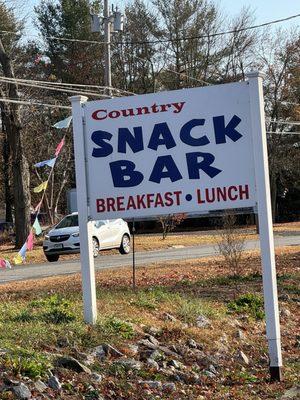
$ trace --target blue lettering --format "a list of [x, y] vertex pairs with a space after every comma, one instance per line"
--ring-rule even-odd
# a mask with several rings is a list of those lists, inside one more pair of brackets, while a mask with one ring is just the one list
[[191, 136], [191, 131], [194, 127], [199, 126], [203, 126], [205, 122], [205, 119], [193, 119], [182, 126], [180, 133], [180, 137], [182, 141], [183, 142], [188, 145], [193, 146], [203, 146], [209, 144], [209, 140], [206, 135], [202, 136], [198, 138], [195, 138]]
[[159, 124], [155, 124], [152, 133], [151, 137], [149, 141], [148, 148], [155, 150], [157, 150], [158, 146], [165, 145], [167, 149], [169, 149], [176, 146], [176, 144], [171, 132], [167, 124], [168, 123], [157, 123]]
[[[166, 155], [168, 156], [159, 156], [156, 161], [155, 163], [150, 177], [149, 180], [156, 183], [160, 183], [162, 178], [168, 178], [173, 182], [174, 182], [183, 178], [177, 167], [171, 155]], [[166, 171], [163, 170], [166, 169]]]
[[105, 157], [109, 155], [113, 152], [113, 148], [110, 144], [106, 142], [106, 140], [110, 141], [112, 134], [108, 132], [99, 130], [92, 133], [91, 140], [97, 145], [101, 147], [99, 148], [93, 148], [92, 155], [94, 157]]
[[[223, 171], [211, 165], [214, 162], [215, 158], [211, 153], [195, 152], [192, 153], [187, 153], [186, 156], [189, 178], [192, 179], [200, 179], [200, 173], [199, 171], [201, 170], [207, 174], [211, 179]], [[200, 156], [202, 159], [201, 161], [197, 161]]]
[[228, 136], [231, 140], [235, 142], [241, 138], [243, 136], [235, 129], [237, 126], [241, 121], [241, 120], [238, 116], [234, 115], [228, 124], [225, 127], [225, 120], [224, 116], [221, 116], [213, 117], [213, 120], [215, 135], [216, 144], [219, 144], [226, 143], [226, 136]]
[[141, 172], [135, 170], [135, 163], [125, 160], [121, 160], [119, 161], [115, 161], [110, 163], [110, 168], [114, 185], [116, 187], [131, 187], [138, 186], [142, 182], [144, 177]]
[[144, 149], [143, 142], [142, 127], [135, 127], [133, 128], [134, 134], [132, 134], [128, 128], [120, 128], [118, 132], [118, 152], [121, 153], [126, 153], [126, 145], [127, 143], [134, 153], [141, 151]]

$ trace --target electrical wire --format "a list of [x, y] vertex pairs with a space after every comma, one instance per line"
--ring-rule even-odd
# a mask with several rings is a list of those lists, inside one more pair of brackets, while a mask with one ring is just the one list
[[296, 121], [286, 121], [278, 120], [280, 121], [272, 120], [267, 119], [268, 122], [275, 123], [281, 125], [298, 125], [296, 126], [300, 125], [300, 122]]
[[71, 107], [69, 106], [65, 106], [52, 104], [42, 103], [30, 102], [26, 101], [18, 100], [7, 98], [0, 98], [0, 102], [5, 102], [18, 104], [22, 105], [35, 106], [40, 106], [52, 108], [71, 109]]
[[[283, 22], [300, 17], [300, 14], [296, 14], [291, 16], [255, 25], [242, 28], [225, 31], [218, 32], [210, 34], [192, 36], [188, 37], [184, 37], [172, 39], [159, 39], [144, 41], [126, 41], [114, 42], [114, 44], [130, 45], [141, 44], [150, 44], [161, 43], [178, 42], [188, 40], [192, 40], [199, 39], [208, 38], [230, 34], [233, 34], [246, 31], [255, 29]], [[102, 44], [108, 44], [108, 41], [96, 41], [80, 39], [62, 37], [44, 36], [42, 38], [61, 41], [66, 41], [79, 43]], [[1, 30], [0, 33], [8, 34], [21, 35], [29, 37], [36, 37], [41, 38], [37, 35], [27, 34], [23, 34], [19, 32]]]

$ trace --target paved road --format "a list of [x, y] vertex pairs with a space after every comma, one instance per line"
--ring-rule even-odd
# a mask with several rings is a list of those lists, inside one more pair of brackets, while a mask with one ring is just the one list
[[[37, 264], [14, 267], [10, 270], [0, 270], [0, 284], [15, 281], [19, 281], [33, 279], [38, 279], [52, 276], [73, 274], [80, 271], [80, 261], [61, 261], [63, 262]], [[213, 245], [203, 245], [198, 246], [179, 248], [173, 248], [154, 251], [140, 252], [136, 252], [136, 265], [141, 266], [148, 264], [173, 260], [193, 259], [215, 255], [216, 251]], [[106, 255], [103, 253], [95, 260], [95, 266], [96, 270], [111, 268], [120, 268], [126, 266], [132, 265], [132, 254], [126, 255]], [[300, 244], [300, 233], [287, 236], [279, 236], [275, 237], [275, 246], [292, 246]], [[255, 240], [246, 242], [246, 250], [259, 249], [259, 242]]]

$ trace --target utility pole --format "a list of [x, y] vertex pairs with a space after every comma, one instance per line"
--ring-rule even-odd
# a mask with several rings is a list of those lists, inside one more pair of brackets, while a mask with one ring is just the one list
[[104, 33], [105, 47], [105, 58], [104, 63], [105, 67], [104, 80], [107, 91], [108, 96], [111, 96], [111, 89], [112, 85], [111, 78], [111, 35], [118, 32], [123, 31], [124, 19], [124, 15], [116, 9], [115, 12], [112, 4], [112, 10], [110, 13], [109, 4], [109, 0], [104, 0], [103, 16], [101, 19], [99, 15], [95, 14], [91, 11], [91, 31], [100, 33], [103, 28]]
[[103, 17], [104, 27], [105, 49], [105, 86], [108, 86], [107, 93], [110, 97], [111, 95], [111, 62], [111, 43], [110, 45], [111, 39], [111, 22], [109, 16], [109, 2], [108, 0], [104, 0], [104, 6]]

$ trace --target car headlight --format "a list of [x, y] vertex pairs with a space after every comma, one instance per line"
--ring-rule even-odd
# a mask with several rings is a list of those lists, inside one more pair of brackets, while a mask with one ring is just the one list
[[45, 235], [45, 240], [49, 240], [49, 235]]
[[79, 232], [75, 233], [74, 234], [73, 232], [72, 237], [79, 237]]

